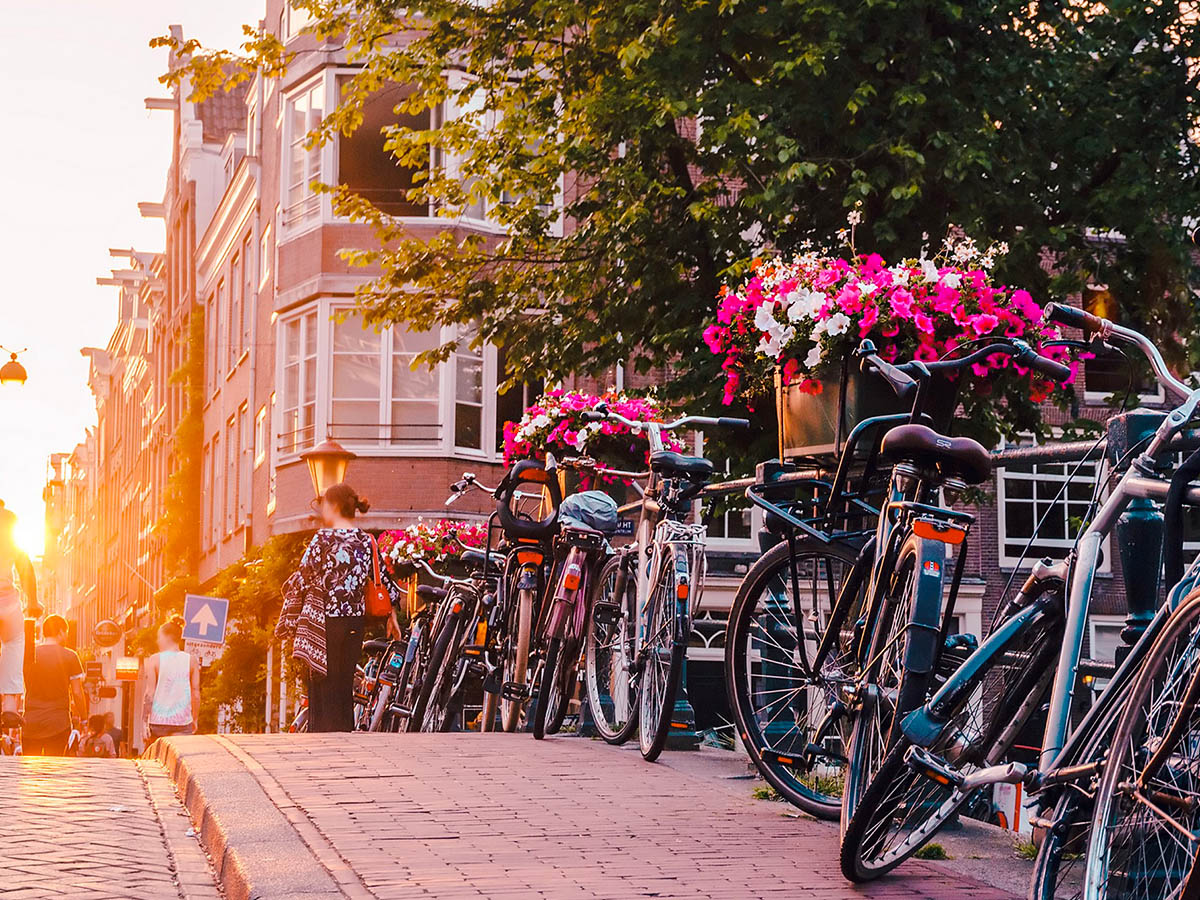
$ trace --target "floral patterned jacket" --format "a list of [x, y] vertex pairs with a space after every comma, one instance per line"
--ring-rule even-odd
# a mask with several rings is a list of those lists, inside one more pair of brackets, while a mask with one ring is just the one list
[[[306, 549], [298, 569], [283, 585], [283, 607], [276, 630], [277, 637], [293, 637], [293, 656], [306, 664], [317, 676], [327, 673], [327, 655], [325, 641], [325, 618], [362, 616], [364, 612], [365, 589], [372, 576], [372, 538], [368, 532], [351, 528], [324, 528], [315, 534]], [[380, 575], [395, 605], [401, 602], [400, 590], [380, 560]]]

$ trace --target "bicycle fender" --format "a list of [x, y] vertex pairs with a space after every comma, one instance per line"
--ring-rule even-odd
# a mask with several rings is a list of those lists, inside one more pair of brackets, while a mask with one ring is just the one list
[[916, 561], [913, 609], [907, 632], [904, 663], [906, 670], [920, 674], [926, 674], [933, 670], [941, 632], [941, 612], [943, 600], [943, 585], [946, 562], [945, 543], [929, 539], [916, 539]]

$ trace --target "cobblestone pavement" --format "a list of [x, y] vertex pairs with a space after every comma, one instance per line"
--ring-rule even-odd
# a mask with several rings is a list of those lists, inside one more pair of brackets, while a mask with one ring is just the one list
[[0, 757], [0, 896], [8, 900], [66, 897], [81, 900], [158, 900], [177, 897], [186, 900], [216, 900], [220, 897], [199, 842], [186, 834], [191, 825], [176, 798], [164, 770], [155, 763], [123, 760]]
[[300, 735], [292, 736], [228, 736], [215, 739], [254, 774], [272, 802], [304, 821], [297, 827], [314, 856], [337, 875], [341, 896], [390, 898], [539, 897], [570, 898], [717, 898], [798, 897], [807, 900], [860, 897], [995, 900], [1014, 896], [930, 864], [913, 861], [894, 876], [860, 888], [845, 883], [836, 866], [836, 828], [794, 815], [785, 805], [751, 799], [748, 782], [720, 785], [687, 767], [645, 764], [637, 754], [570, 737], [536, 742], [527, 735]]

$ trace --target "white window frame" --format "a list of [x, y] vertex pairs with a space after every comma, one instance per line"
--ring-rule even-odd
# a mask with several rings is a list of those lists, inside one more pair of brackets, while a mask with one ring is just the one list
[[265, 463], [268, 455], [268, 449], [271, 442], [270, 435], [271, 428], [268, 404], [264, 404], [256, 413], [254, 424], [254, 445], [253, 468], [258, 469]]
[[[300, 453], [320, 443], [326, 433], [327, 424], [322, 405], [322, 384], [328, 392], [329, 365], [327, 359], [323, 359], [322, 346], [322, 330], [323, 324], [319, 309], [308, 306], [285, 318], [280, 318], [277, 323], [277, 363], [276, 382], [282, 390], [286, 390], [285, 372], [288, 366], [286, 336], [287, 326], [300, 320], [299, 349], [296, 407], [286, 407], [283, 402], [278, 404], [275, 438], [271, 446], [278, 446], [284, 458], [298, 458]], [[309, 441], [301, 440], [297, 435], [298, 429], [289, 431], [286, 436], [294, 446], [283, 452], [282, 446], [285, 439], [283, 417], [290, 409], [300, 410], [304, 408], [307, 387], [306, 372], [308, 333], [309, 328], [316, 330], [315, 345], [315, 381], [313, 420], [311, 424], [312, 436]], [[283, 401], [287, 401], [286, 392]], [[325, 341], [328, 347], [328, 336]]]
[[[455, 367], [450, 360], [438, 367], [439, 403], [439, 436], [436, 441], [391, 443], [391, 428], [385, 428], [385, 442], [337, 438], [346, 448], [367, 456], [390, 457], [421, 457], [440, 456], [492, 462], [501, 459], [501, 453], [494, 445], [496, 422], [497, 352], [494, 346], [484, 344], [482, 357], [483, 371], [483, 409], [481, 427], [481, 449], [455, 446], [454, 421], [456, 401]], [[277, 319], [277, 384], [283, 386], [286, 351], [284, 332], [289, 323], [315, 313], [317, 334], [316, 380], [317, 387], [312, 444], [303, 444], [295, 451], [283, 449], [283, 407], [281, 402], [275, 415], [273, 450], [279, 452], [275, 467], [297, 460], [304, 450], [325, 440], [329, 435], [332, 406], [332, 317], [340, 310], [353, 308], [343, 300], [322, 297]], [[381, 425], [390, 426], [391, 410], [391, 369], [392, 347], [390, 328], [382, 331], [380, 360], [382, 384], [380, 407]], [[445, 328], [438, 338], [444, 343], [454, 335], [454, 329]], [[301, 380], [299, 387], [302, 396], [305, 383]]]
[[1112, 662], [1113, 658], [1100, 658], [1096, 656], [1098, 626], [1124, 628], [1127, 620], [1125, 616], [1113, 614], [1089, 614], [1088, 619], [1089, 653], [1091, 659], [1103, 662]]
[[[1005, 569], [1030, 569], [1041, 557], [1038, 546], [1068, 549], [1076, 542], [1070, 537], [1063, 540], [1039, 538], [1019, 566], [1017, 557], [1006, 555], [1006, 544], [1027, 540], [1019, 538], [1007, 539], [1007, 504], [1006, 479], [1010, 477], [1020, 480], [1037, 480], [1039, 473], [1009, 473], [1006, 467], [998, 466], [994, 470], [996, 489], [996, 500], [998, 555], [998, 565]], [[1103, 542], [1102, 560], [1096, 572], [1106, 574], [1111, 573], [1111, 536], [1106, 536]], [[1099, 476], [1107, 481], [1108, 470], [1102, 457], [1097, 457], [1094, 462]], [[1108, 487], [1106, 483], [1101, 490], [1099, 504], [1103, 502], [1108, 493]], [[1061, 486], [1060, 476], [1040, 473]], [[1062, 464], [1069, 468], [1077, 464], [1078, 459]]]
[[[292, 145], [297, 141], [293, 131], [293, 117], [291, 107], [300, 97], [307, 97], [315, 91], [322, 97], [322, 119], [329, 114], [330, 83], [331, 75], [330, 70], [323, 71], [285, 92], [282, 99], [281, 158], [279, 177], [281, 205], [280, 216], [283, 231], [292, 236], [302, 234], [332, 219], [329, 195], [311, 192], [303, 200], [292, 204], [290, 175]], [[316, 178], [310, 178], [303, 183], [306, 188], [314, 181], [325, 181], [337, 161], [332, 141], [316, 149], [319, 155], [319, 171]], [[306, 206], [315, 199], [315, 212], [297, 215], [296, 209], [302, 205]], [[311, 112], [311, 104], [306, 111], [306, 123]], [[310, 131], [299, 139], [303, 141]]]
[[[749, 524], [750, 534], [745, 538], [709, 534], [705, 546], [710, 550], [742, 552], [755, 552], [759, 551], [758, 535], [764, 526], [763, 510], [752, 502], [749, 506], [750, 520]], [[694, 438], [693, 454], [704, 457], [705, 440], [703, 431], [696, 431]], [[694, 504], [697, 521], [703, 522], [705, 500], [699, 498]], [[732, 477], [729, 472], [727, 462], [725, 470], [725, 477]], [[727, 518], [730, 513], [728, 511], [723, 515]]]

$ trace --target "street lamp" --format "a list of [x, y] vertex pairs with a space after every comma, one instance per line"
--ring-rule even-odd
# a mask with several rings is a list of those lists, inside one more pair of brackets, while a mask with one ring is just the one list
[[307, 463], [317, 499], [322, 497], [328, 487], [343, 481], [348, 464], [356, 455], [343, 447], [334, 439], [327, 439], [315, 447], [300, 456]]
[[24, 367], [18, 360], [18, 353], [25, 352], [24, 350], [15, 352], [6, 350], [6, 348], [0, 347], [0, 351], [10, 352], [10, 360], [0, 367], [0, 384], [24, 384], [27, 379], [27, 373]]

